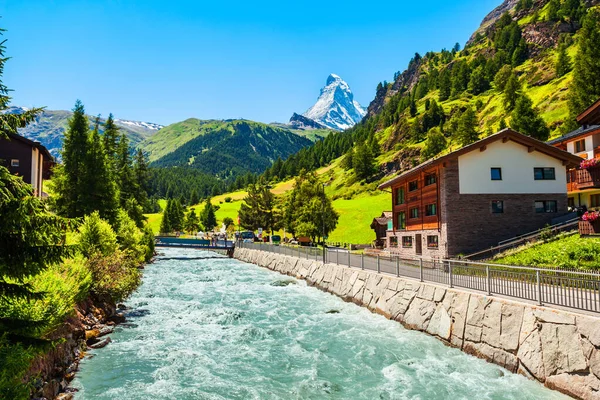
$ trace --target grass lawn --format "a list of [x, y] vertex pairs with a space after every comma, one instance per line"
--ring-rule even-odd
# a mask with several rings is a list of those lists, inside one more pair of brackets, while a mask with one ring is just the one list
[[530, 245], [526, 245], [519, 248], [508, 251], [493, 260], [494, 263], [498, 263], [512, 265], [552, 268], [560, 267], [565, 268], [575, 268], [585, 270], [595, 270], [600, 269], [600, 238], [582, 238], [577, 234], [572, 234], [547, 243], [541, 243]]

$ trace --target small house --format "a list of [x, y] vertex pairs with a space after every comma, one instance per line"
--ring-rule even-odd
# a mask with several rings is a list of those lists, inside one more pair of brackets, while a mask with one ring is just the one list
[[0, 138], [0, 165], [5, 166], [12, 174], [23, 177], [24, 181], [32, 185], [35, 196], [42, 197], [43, 191], [43, 179], [49, 179], [51, 166], [53, 165], [53, 158], [47, 149], [38, 142], [33, 141], [22, 136], [8, 133], [8, 138]]
[[385, 245], [387, 234], [388, 229], [392, 229], [392, 215], [393, 215], [391, 211], [385, 211], [378, 217], [374, 218], [370, 227], [374, 230], [375, 234], [375, 239], [373, 243], [376, 248], [383, 248]]
[[393, 223], [386, 235], [386, 250], [402, 256], [423, 256], [435, 258], [443, 258], [469, 254], [495, 246], [501, 241], [542, 228], [554, 219], [567, 214], [567, 170], [580, 164], [579, 157], [509, 129], [505, 129], [467, 146], [419, 165], [380, 185], [379, 189], [392, 190]]

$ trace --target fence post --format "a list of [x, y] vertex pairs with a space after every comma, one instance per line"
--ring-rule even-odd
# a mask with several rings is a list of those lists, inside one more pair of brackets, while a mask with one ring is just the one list
[[452, 263], [449, 259], [448, 264], [449, 262], [449, 283], [451, 288], [453, 288], [453, 282], [452, 267]]
[[362, 253], [361, 256], [361, 269], [364, 270], [364, 253]]
[[400, 258], [398, 255], [396, 258], [396, 274], [398, 278], [400, 275]]
[[538, 303], [541, 307], [542, 303], [542, 291], [541, 287], [540, 270], [536, 270], [536, 277], [537, 291]]
[[300, 258], [300, 247], [297, 248], [298, 252], [297, 250], [298, 255], [298, 258]]
[[423, 260], [421, 257], [419, 260], [419, 272], [420, 282], [423, 282]]
[[490, 269], [489, 265], [486, 265], [486, 280], [487, 294], [490, 295], [491, 295], [491, 284]]
[[380, 257], [381, 256], [377, 255], [377, 271], [379, 274], [381, 270], [380, 269]]
[[336, 248], [336, 264], [339, 265], [339, 248]]

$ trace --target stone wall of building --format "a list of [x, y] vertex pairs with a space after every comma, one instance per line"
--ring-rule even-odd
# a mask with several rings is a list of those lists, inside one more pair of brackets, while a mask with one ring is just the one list
[[509, 370], [539, 381], [551, 388], [580, 399], [600, 399], [600, 318], [583, 315], [496, 298], [477, 293], [458, 290], [405, 278], [398, 278], [346, 267], [255, 250], [236, 248], [235, 258], [304, 280], [310, 284], [399, 322], [408, 328], [425, 332], [456, 348], [504, 367]]

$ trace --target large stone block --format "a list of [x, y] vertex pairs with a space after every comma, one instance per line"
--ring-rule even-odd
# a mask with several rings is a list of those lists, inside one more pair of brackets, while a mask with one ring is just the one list
[[404, 323], [408, 326], [414, 329], [421, 330], [427, 330], [429, 322], [434, 312], [435, 312], [436, 306], [432, 301], [425, 300], [420, 298], [415, 298], [411, 303], [406, 312], [404, 316]]
[[523, 365], [531, 375], [539, 381], [544, 382], [546, 376], [545, 375], [544, 363], [542, 357], [542, 352], [540, 336], [537, 330], [530, 333], [521, 344], [518, 351], [517, 356]]
[[452, 331], [452, 320], [447, 310], [443, 304], [438, 304], [431, 318], [427, 328], [427, 332], [448, 341], [450, 339]]
[[540, 327], [540, 336], [542, 347], [542, 354], [544, 362], [545, 374], [547, 378], [551, 376], [566, 373], [582, 372], [588, 369], [587, 361], [584, 356], [581, 344], [579, 333], [574, 325], [563, 325], [547, 323], [542, 323]]

